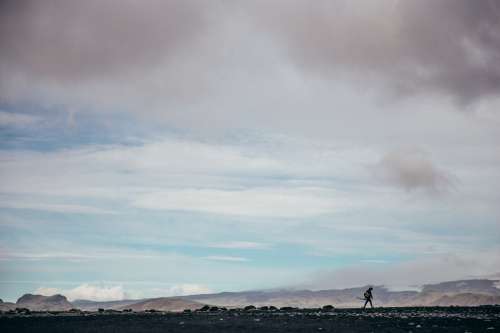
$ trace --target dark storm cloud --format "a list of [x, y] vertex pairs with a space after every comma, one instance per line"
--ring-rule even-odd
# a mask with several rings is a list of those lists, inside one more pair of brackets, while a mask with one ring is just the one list
[[424, 152], [417, 150], [398, 150], [386, 154], [379, 162], [374, 169], [376, 177], [384, 181], [402, 188], [408, 191], [419, 190], [424, 190], [433, 193], [438, 193], [449, 190], [453, 183], [450, 175], [436, 166]]
[[500, 93], [500, 3], [486, 0], [472, 1], [467, 0], [351, 1], [321, 1], [284, 1], [262, 2], [256, 9], [256, 16], [284, 40], [295, 63], [304, 69], [312, 70], [320, 75], [334, 75], [343, 70], [356, 74], [362, 80], [382, 79], [399, 94], [412, 94], [426, 92], [450, 95], [462, 102], [469, 102], [479, 97]]
[[0, 74], [6, 81], [17, 74], [56, 81], [93, 79], [140, 69], [157, 64], [176, 51], [182, 45], [196, 36], [203, 28], [205, 21], [202, 2], [196, 1], [164, 1], [156, 0], [144, 1], [124, 0], [120, 1], [102, 0], [69, 1], [61, 0], [23, 1], [1, 1], [0, 8]]

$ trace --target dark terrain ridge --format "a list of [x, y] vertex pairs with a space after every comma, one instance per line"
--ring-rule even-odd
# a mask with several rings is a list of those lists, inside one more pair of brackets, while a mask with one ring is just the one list
[[[17, 308], [26, 308], [32, 311], [66, 311], [73, 308], [89, 311], [96, 311], [100, 308], [118, 310], [130, 309], [134, 311], [156, 310], [178, 312], [187, 309], [193, 310], [201, 308], [205, 304], [232, 308], [243, 307], [253, 305], [258, 307], [267, 306], [307, 308], [319, 308], [328, 303], [338, 308], [354, 308], [362, 306], [360, 298], [367, 286], [357, 288], [322, 290], [317, 291], [305, 290], [277, 290], [234, 292], [225, 292], [213, 294], [195, 295], [179, 297], [165, 297], [145, 299], [101, 302], [85, 300], [77, 300], [70, 303], [63, 295], [44, 296], [27, 294], [18, 299], [17, 303], [0, 302], [0, 311], [6, 311]], [[382, 286], [375, 286], [373, 293], [375, 306], [394, 307], [429, 306], [472, 306], [500, 304], [499, 280], [476, 279], [445, 282], [436, 284], [424, 285], [421, 291], [391, 291]]]
[[62, 332], [104, 332], [189, 332], [315, 332], [406, 332], [461, 332], [494, 332], [500, 330], [500, 306], [481, 306], [479, 307], [431, 307], [409, 308], [378, 308], [366, 310], [356, 309], [336, 309], [325, 311], [319, 309], [251, 310], [235, 309], [227, 310], [184, 312], [179, 313], [167, 312], [128, 312], [114, 313], [110, 312], [42, 314], [0, 316], [0, 332]]

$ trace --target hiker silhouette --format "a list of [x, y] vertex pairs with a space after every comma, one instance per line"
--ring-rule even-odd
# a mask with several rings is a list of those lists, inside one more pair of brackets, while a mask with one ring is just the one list
[[365, 305], [364, 303], [363, 309], [365, 309], [369, 301], [371, 308], [373, 308], [372, 300], [373, 298], [372, 292], [373, 288], [371, 287], [369, 287], [364, 293]]

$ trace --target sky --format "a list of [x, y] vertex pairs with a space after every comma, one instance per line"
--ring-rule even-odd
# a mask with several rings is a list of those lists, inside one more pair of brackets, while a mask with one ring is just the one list
[[324, 289], [382, 284], [396, 291], [451, 279], [500, 278], [500, 4], [492, 0], [327, 1], [285, 0], [228, 1], [160, 0], [0, 1], [0, 298], [13, 301], [26, 292], [47, 295], [62, 293], [70, 299], [111, 300], [274, 288]]

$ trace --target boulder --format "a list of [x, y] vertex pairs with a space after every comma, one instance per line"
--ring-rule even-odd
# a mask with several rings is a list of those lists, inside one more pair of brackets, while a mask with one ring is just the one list
[[334, 310], [334, 307], [331, 305], [326, 305], [322, 307], [322, 311], [324, 311], [329, 312]]

